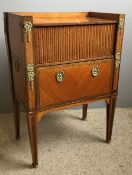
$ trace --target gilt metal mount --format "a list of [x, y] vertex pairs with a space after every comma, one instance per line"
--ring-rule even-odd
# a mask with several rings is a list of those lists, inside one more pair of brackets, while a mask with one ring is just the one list
[[32, 87], [35, 75], [34, 68], [34, 64], [27, 64], [27, 79], [30, 84], [31, 88]]
[[32, 27], [32, 23], [30, 21], [26, 21], [28, 22], [25, 22], [23, 27], [25, 35], [26, 35], [27, 41], [29, 43], [31, 39], [31, 35]]
[[124, 27], [125, 20], [124, 19], [120, 19], [118, 24], [120, 31], [122, 31]]
[[115, 70], [118, 71], [120, 66], [120, 62], [121, 54], [119, 53], [117, 53], [115, 57]]
[[63, 71], [59, 71], [58, 73], [57, 71], [56, 78], [57, 82], [61, 83], [63, 81], [64, 77], [64, 72]]
[[94, 66], [91, 71], [93, 76], [93, 77], [97, 77], [99, 73], [99, 67], [98, 66]]

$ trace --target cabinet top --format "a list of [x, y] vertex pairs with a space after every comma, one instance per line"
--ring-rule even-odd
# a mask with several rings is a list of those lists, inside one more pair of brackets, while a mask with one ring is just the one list
[[36, 12], [38, 13], [32, 12], [6, 12], [10, 15], [16, 16], [16, 15], [21, 17], [24, 18], [30, 17], [30, 18], [32, 21], [34, 26], [44, 26], [49, 25], [47, 26], [54, 25], [63, 25], [88, 24], [102, 24], [117, 23], [119, 19], [120, 14], [108, 13], [90, 12], [77, 12], [53, 13], [48, 13]]

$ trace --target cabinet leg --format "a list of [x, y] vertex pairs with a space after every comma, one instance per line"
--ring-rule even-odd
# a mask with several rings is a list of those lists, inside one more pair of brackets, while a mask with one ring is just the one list
[[31, 149], [32, 159], [32, 165], [34, 168], [37, 167], [38, 163], [38, 147], [37, 143], [38, 145], [37, 141], [38, 143], [37, 138], [37, 132], [38, 128], [37, 124], [36, 115], [30, 114], [28, 114], [27, 117], [28, 127], [29, 137]]
[[87, 112], [88, 104], [85, 104], [81, 107], [83, 107], [83, 113], [82, 120], [86, 120], [87, 114]]
[[114, 96], [110, 98], [110, 102], [108, 103], [107, 104], [106, 112], [107, 116], [106, 129], [106, 141], [108, 144], [111, 140], [113, 126], [114, 118], [116, 103], [116, 98], [118, 97]]
[[15, 135], [17, 140], [21, 139], [20, 138], [20, 116], [19, 103], [16, 99], [15, 101], [14, 99], [13, 104], [14, 117], [15, 131]]

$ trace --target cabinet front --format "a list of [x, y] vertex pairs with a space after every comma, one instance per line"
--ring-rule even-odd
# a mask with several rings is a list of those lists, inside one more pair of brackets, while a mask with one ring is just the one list
[[48, 67], [42, 67], [38, 68], [38, 84], [39, 90], [38, 94], [39, 98], [39, 107], [44, 108], [61, 105], [68, 103], [72, 103], [77, 101], [84, 100], [90, 97], [94, 97], [106, 95], [111, 93], [112, 77], [112, 75], [113, 59], [107, 59], [109, 60], [97, 61], [91, 61], [85, 64], [79, 63], [81, 64], [68, 65], [64, 65]]

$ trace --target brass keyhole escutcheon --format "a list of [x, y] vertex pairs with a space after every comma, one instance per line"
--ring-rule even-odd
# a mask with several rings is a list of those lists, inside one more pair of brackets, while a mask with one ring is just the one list
[[99, 73], [99, 67], [98, 66], [94, 66], [92, 69], [92, 75], [95, 77], [97, 77]]
[[63, 81], [64, 77], [64, 72], [63, 71], [59, 71], [58, 73], [57, 71], [56, 78], [57, 82], [61, 83]]

